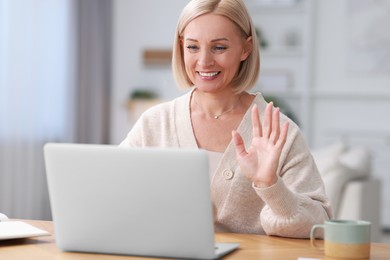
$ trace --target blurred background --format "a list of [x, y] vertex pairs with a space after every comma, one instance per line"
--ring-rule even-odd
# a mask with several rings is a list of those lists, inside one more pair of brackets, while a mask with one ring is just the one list
[[[42, 152], [42, 145], [47, 142], [64, 142], [118, 144], [123, 140], [140, 113], [150, 105], [182, 95], [176, 86], [171, 73], [170, 55], [177, 19], [187, 0], [144, 1], [117, 0], [0, 0], [0, 211], [13, 218], [51, 219]], [[261, 77], [255, 89], [279, 104], [283, 111], [299, 124], [311, 148], [315, 150], [340, 142], [346, 145], [365, 147], [370, 154], [370, 174], [381, 182], [380, 199], [369, 202], [380, 206], [380, 226], [385, 230], [390, 228], [390, 122], [390, 31], [385, 24], [390, 24], [390, 1], [370, 0], [247, 0], [246, 2], [261, 40]]]

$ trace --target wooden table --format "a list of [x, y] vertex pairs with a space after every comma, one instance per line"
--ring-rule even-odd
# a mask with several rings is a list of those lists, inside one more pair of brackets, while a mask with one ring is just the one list
[[[323, 252], [316, 249], [311, 248], [309, 239], [292, 239], [259, 235], [239, 234], [225, 233], [223, 234], [216, 234], [216, 242], [235, 242], [240, 243], [240, 248], [223, 258], [228, 260], [265, 259], [275, 260], [280, 259], [297, 259], [300, 257], [305, 258], [332, 259], [323, 256]], [[52, 259], [64, 260], [105, 259], [109, 260], [114, 259], [158, 259], [156, 258], [135, 257], [127, 256], [96, 254], [78, 253], [62, 252], [56, 247], [54, 235], [51, 236], [12, 240], [0, 241], [0, 259], [12, 260], [17, 259], [37, 259], [41, 260]], [[372, 243], [371, 250], [371, 259], [377, 260], [378, 259], [390, 259], [390, 244]], [[40, 221], [22, 220], [37, 227], [48, 231], [52, 234], [54, 234], [53, 223], [49, 221]], [[322, 241], [317, 242], [322, 244]]]

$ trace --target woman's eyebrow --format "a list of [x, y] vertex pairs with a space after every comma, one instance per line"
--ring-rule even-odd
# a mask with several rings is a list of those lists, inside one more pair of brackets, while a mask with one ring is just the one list
[[211, 41], [211, 42], [224, 41], [229, 41], [227, 38], [223, 37], [222, 38], [218, 38]]
[[[211, 42], [224, 41], [229, 41], [227, 38], [223, 37], [219, 38], [218, 38], [211, 40]], [[198, 41], [195, 39], [189, 38], [184, 39], [187, 41], [191, 41], [196, 42]]]
[[184, 40], [189, 41], [197, 42], [197, 40], [191, 38], [187, 38]]

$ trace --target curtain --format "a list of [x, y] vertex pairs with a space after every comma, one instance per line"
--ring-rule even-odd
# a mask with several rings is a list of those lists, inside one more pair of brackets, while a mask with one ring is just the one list
[[78, 25], [78, 79], [76, 127], [77, 134], [76, 141], [80, 143], [109, 143], [109, 123], [110, 101], [110, 90], [111, 40], [111, 14], [112, 12], [111, 1], [103, 0], [79, 0], [77, 3]]
[[79, 0], [0, 0], [0, 211], [12, 218], [51, 219], [49, 201], [43, 157], [43, 145], [47, 142], [65, 142], [106, 143], [108, 134], [109, 85], [110, 79], [109, 69], [110, 45], [110, 23], [111, 9], [109, 1]]

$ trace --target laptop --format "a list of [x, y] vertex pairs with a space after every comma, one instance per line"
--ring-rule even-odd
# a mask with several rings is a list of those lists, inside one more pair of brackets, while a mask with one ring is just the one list
[[238, 243], [215, 243], [212, 208], [210, 192], [210, 182], [207, 152], [196, 149], [162, 148], [122, 148], [117, 146], [107, 145], [49, 143], [44, 146], [44, 157], [57, 247], [64, 251], [69, 251], [156, 257], [203, 259], [217, 259], [239, 247]]

